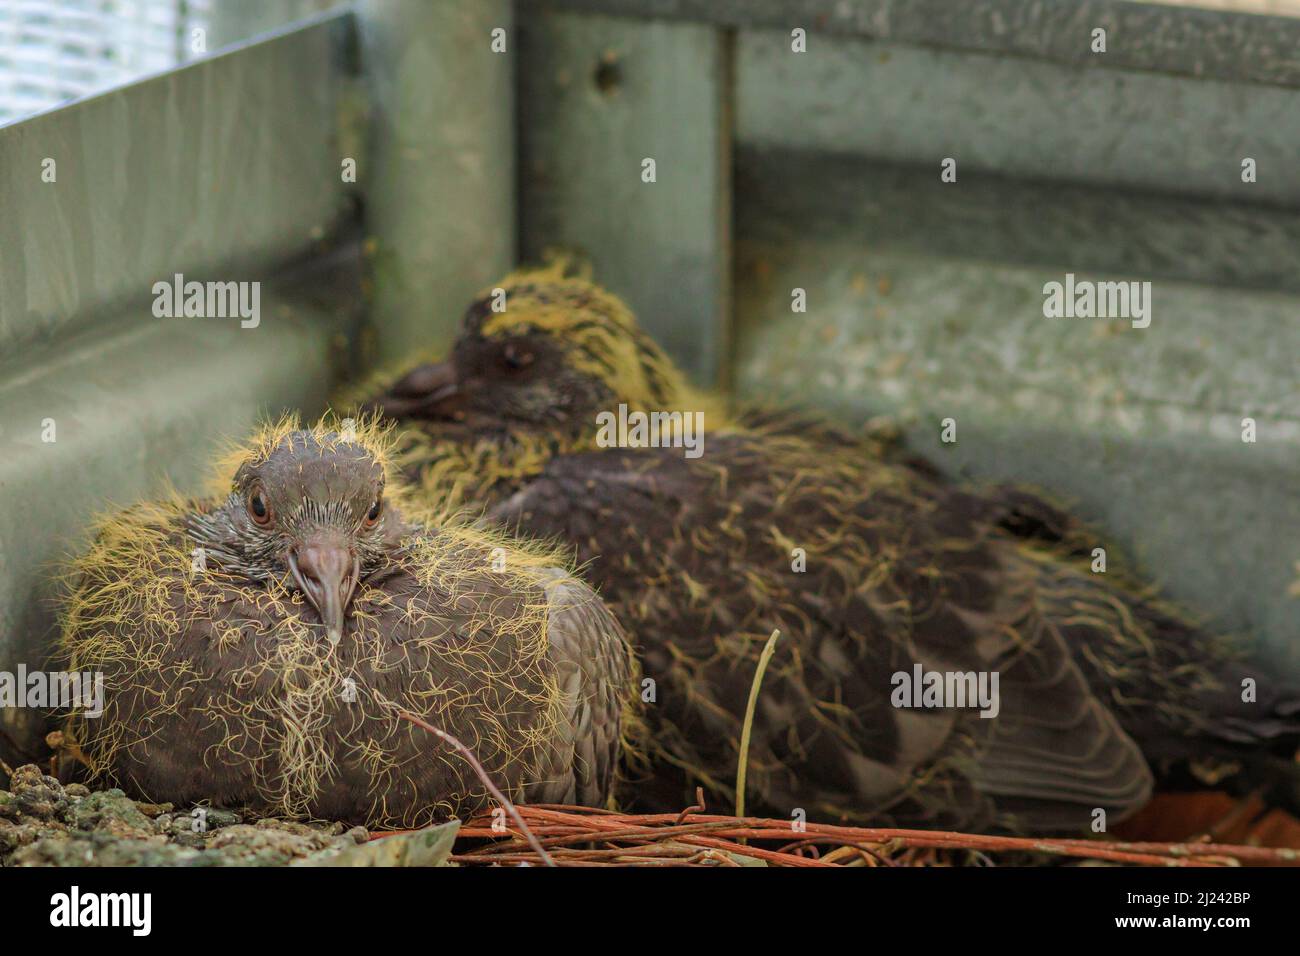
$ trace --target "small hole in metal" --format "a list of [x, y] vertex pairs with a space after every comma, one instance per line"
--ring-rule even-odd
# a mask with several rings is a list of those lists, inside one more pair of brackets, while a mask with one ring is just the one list
[[611, 54], [605, 54], [597, 65], [593, 74], [593, 81], [597, 89], [605, 96], [610, 96], [617, 92], [621, 86], [623, 81], [622, 69], [616, 57]]

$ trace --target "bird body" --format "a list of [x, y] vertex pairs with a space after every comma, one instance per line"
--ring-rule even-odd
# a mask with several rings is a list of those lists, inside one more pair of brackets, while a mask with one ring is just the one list
[[[697, 782], [730, 802], [747, 696], [762, 648], [773, 628], [783, 633], [758, 697], [748, 761], [749, 805], [783, 816], [802, 811], [829, 819], [1027, 830], [1080, 829], [1096, 824], [1098, 809], [1118, 820], [1142, 805], [1152, 791], [1154, 766], [1167, 758], [1233, 759], [1296, 740], [1295, 707], [1277, 694], [1250, 707], [1240, 700], [1241, 656], [1115, 575], [1094, 574], [1072, 554], [1087, 533], [1058, 509], [1028, 492], [957, 489], [932, 473], [881, 457], [878, 448], [831, 427], [766, 412], [732, 416], [718, 401], [691, 388], [616, 297], [553, 268], [515, 273], [500, 283], [507, 309], [494, 314], [487, 294], [471, 305], [449, 360], [417, 367], [375, 388], [368, 404], [401, 423], [398, 459], [413, 482], [455, 487], [504, 526], [567, 542], [632, 636], [655, 692], [645, 711], [656, 772], [636, 792], [648, 809], [678, 806]], [[598, 416], [623, 404], [634, 410], [704, 410], [708, 441], [698, 460], [664, 439], [656, 447], [604, 448], [596, 442]], [[969, 706], [912, 707], [897, 688], [918, 666], [946, 682], [997, 678], [996, 716]]]
[[324, 423], [305, 431], [288, 419], [241, 446], [223, 469], [229, 495], [146, 503], [103, 520], [91, 549], [74, 563], [61, 646], [72, 666], [105, 674], [105, 713], [97, 719], [75, 714], [70, 724], [96, 775], [148, 800], [253, 806], [269, 813], [351, 821], [377, 826], [414, 826], [481, 809], [490, 798], [468, 762], [398, 713], [407, 712], [454, 736], [470, 749], [499, 789], [517, 799], [604, 804], [609, 794], [633, 664], [622, 631], [596, 597], [549, 552], [412, 504], [389, 472], [383, 432], [363, 422], [347, 440]]

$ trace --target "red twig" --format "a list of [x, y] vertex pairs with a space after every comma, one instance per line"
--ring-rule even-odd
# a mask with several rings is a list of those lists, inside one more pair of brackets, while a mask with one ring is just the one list
[[499, 804], [511, 815], [519, 829], [534, 851], [545, 865], [554, 867], [556, 863], [537, 839], [513, 803], [497, 788], [471, 750], [451, 734], [433, 726], [422, 719], [402, 709], [395, 704], [387, 702], [399, 716], [422, 728], [450, 745], [464, 757]]
[[[623, 814], [595, 808], [524, 804], [515, 811], [531, 825], [533, 850], [543, 845], [559, 866], [734, 866], [744, 856], [780, 866], [829, 867], [861, 862], [877, 866], [903, 866], [942, 862], [944, 850], [980, 854], [1012, 852], [1150, 866], [1233, 866], [1244, 862], [1277, 865], [1300, 865], [1300, 850], [1206, 843], [1114, 842], [1088, 839], [1020, 837], [906, 829], [845, 826], [808, 822], [795, 829], [791, 821], [699, 813], [694, 806], [676, 814]], [[453, 859], [466, 865], [535, 861], [514, 835], [506, 842], [482, 814], [461, 828], [459, 837], [493, 841], [458, 853]], [[767, 842], [764, 848], [739, 841]]]
[[[896, 851], [932, 853], [943, 850], [987, 853], [1012, 851], [1075, 858], [1089, 858], [1133, 865], [1174, 866], [1218, 866], [1249, 862], [1283, 864], [1300, 862], [1300, 854], [1290, 849], [1203, 844], [1125, 843], [1091, 840], [996, 836], [955, 832], [853, 827], [808, 823], [795, 832], [789, 821], [699, 814], [616, 814], [584, 808], [522, 806], [518, 810], [531, 822], [539, 840], [568, 864], [615, 860], [638, 865], [655, 854], [653, 845], [689, 846], [759, 859], [777, 865], [814, 867], [836, 865], [835, 861], [855, 858], [855, 854], [804, 855], [803, 849], [813, 844], [851, 848], [879, 863], [897, 865]], [[478, 848], [468, 855], [478, 864], [517, 853], [510, 844], [498, 843]], [[463, 836], [490, 839], [497, 835], [483, 822], [475, 820], [460, 831]], [[738, 843], [743, 840], [776, 842], [778, 849], [766, 849]], [[573, 844], [602, 843], [607, 850], [580, 849]], [[686, 850], [669, 853], [677, 866]], [[699, 862], [723, 862], [715, 855]]]

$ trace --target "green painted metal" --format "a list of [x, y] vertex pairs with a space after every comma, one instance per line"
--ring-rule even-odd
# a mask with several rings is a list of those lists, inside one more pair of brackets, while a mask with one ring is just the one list
[[[922, 165], [938, 173], [941, 159], [956, 158], [958, 172], [985, 171], [1013, 177], [1038, 177], [1082, 183], [1125, 186], [1146, 192], [1209, 196], [1239, 201], [1300, 206], [1300, 178], [1295, 169], [1300, 151], [1300, 123], [1295, 89], [1204, 79], [1192, 82], [1180, 77], [925, 48], [851, 38], [820, 37], [806, 53], [793, 53], [788, 33], [742, 31], [737, 42], [737, 141], [749, 145], [781, 146], [819, 152], [850, 153]], [[1242, 182], [1242, 161], [1255, 159], [1257, 182]]]
[[[358, 184], [363, 191], [373, 279], [373, 354], [381, 361], [409, 360], [412, 353], [443, 346], [473, 296], [513, 266], [516, 242], [514, 202], [515, 151], [512, 81], [516, 43], [509, 0], [483, 0], [471, 4], [450, 0], [363, 0], [358, 7], [370, 116], [368, 159], [359, 169]], [[492, 30], [505, 30], [506, 53], [492, 52]]]
[[[948, 49], [981, 51], [1007, 58], [1043, 59], [1062, 65], [1139, 70], [1300, 88], [1300, 20], [1127, 0], [984, 0], [956, 3], [951, 0], [637, 0], [535, 0], [544, 9], [709, 23], [732, 28], [805, 28], [811, 33], [854, 36]], [[1096, 27], [1107, 29], [1109, 53], [1103, 57], [1093, 56], [1088, 43]]]
[[[727, 349], [730, 201], [729, 43], [721, 33], [707, 26], [622, 21], [610, 18], [545, 15], [528, 20], [521, 60], [520, 97], [522, 251], [525, 259], [539, 259], [550, 245], [576, 249], [589, 257], [601, 282], [625, 297], [669, 352], [700, 381], [713, 382], [719, 377]], [[653, 159], [655, 182], [644, 181], [645, 161]]]
[[[739, 226], [742, 237], [770, 231], [781, 223], [815, 222], [817, 232], [853, 235], [867, 243], [915, 253], [980, 258], [993, 261], [1197, 281], [1218, 285], [1300, 292], [1300, 271], [1295, 267], [1300, 243], [1300, 209], [1099, 186], [1042, 178], [1022, 178], [973, 170], [963, 170], [957, 183], [942, 182], [937, 167], [878, 161], [855, 156], [744, 146], [737, 149], [736, 187], [748, 210], [764, 208], [764, 217], [746, 217]], [[804, 177], [817, 188], [790, 188], [794, 176]]]
[[[265, 42], [243, 46], [0, 129], [0, 339], [0, 357], [16, 355], [23, 348], [51, 342], [123, 304], [148, 295], [154, 282], [179, 273], [198, 280], [266, 275], [336, 229], [345, 208], [337, 136], [338, 95], [342, 82], [341, 52], [353, 27], [350, 14], [330, 16]], [[43, 182], [46, 158], [54, 161], [55, 182]]]

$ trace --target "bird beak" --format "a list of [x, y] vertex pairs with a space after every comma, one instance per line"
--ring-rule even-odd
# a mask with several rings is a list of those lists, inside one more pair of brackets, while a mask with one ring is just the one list
[[299, 587], [316, 610], [324, 626], [331, 645], [337, 645], [341, 639], [347, 612], [360, 575], [360, 562], [341, 539], [329, 536], [312, 536], [289, 551], [290, 570]]
[[409, 417], [435, 419], [456, 419], [463, 416], [462, 406], [464, 394], [453, 365], [449, 361], [420, 365], [391, 385], [386, 393], [368, 403], [363, 410], [377, 412], [390, 417]]

